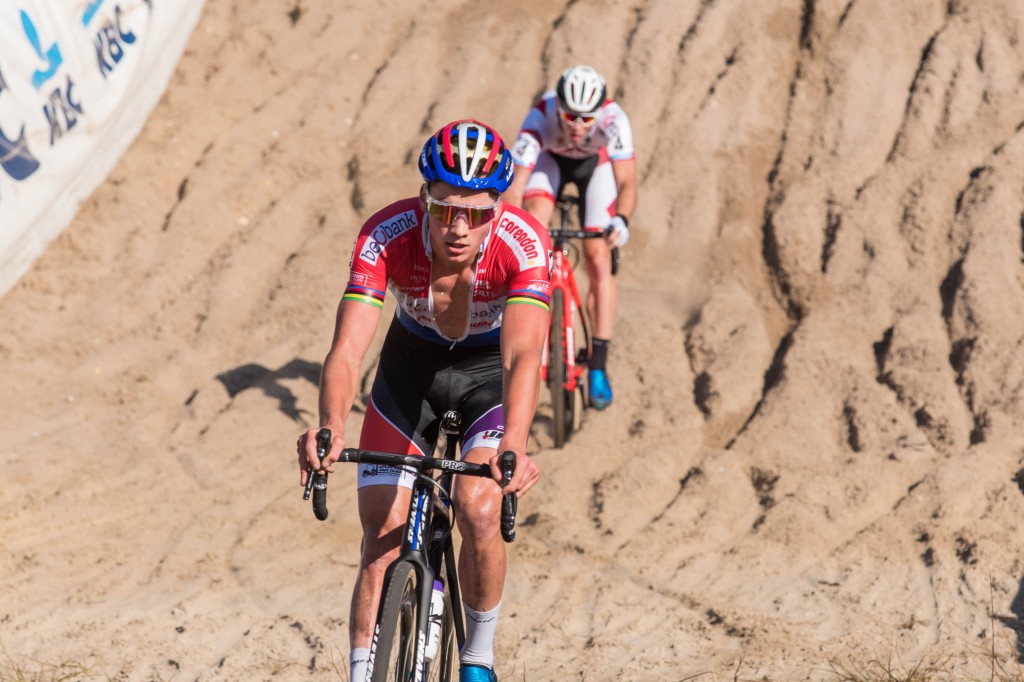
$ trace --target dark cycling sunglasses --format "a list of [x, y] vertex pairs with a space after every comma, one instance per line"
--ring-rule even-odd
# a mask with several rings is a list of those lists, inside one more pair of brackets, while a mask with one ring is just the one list
[[473, 206], [444, 202], [427, 196], [425, 201], [427, 214], [437, 219], [445, 225], [450, 225], [454, 223], [460, 213], [464, 215], [470, 228], [480, 227], [492, 221], [497, 214], [501, 206], [500, 202], [484, 206]]

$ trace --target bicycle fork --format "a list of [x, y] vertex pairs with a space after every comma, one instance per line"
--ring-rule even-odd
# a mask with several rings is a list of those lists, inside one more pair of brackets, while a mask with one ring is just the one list
[[[555, 290], [560, 290], [562, 294], [561, 299], [563, 327], [562, 341], [565, 375], [560, 378], [550, 377], [550, 328], [542, 352], [542, 379], [546, 382], [559, 381], [565, 390], [570, 392], [578, 389], [581, 372], [580, 365], [586, 362], [589, 345], [589, 330], [586, 317], [583, 313], [583, 303], [575, 283], [575, 279], [564, 273], [568, 266], [564, 259], [564, 253], [556, 246], [551, 284], [552, 298]], [[577, 318], [583, 331], [585, 341], [578, 356], [576, 352], [576, 323]], [[574, 311], [580, 311], [578, 317]]]
[[[446, 567], [450, 601], [458, 642], [464, 641], [464, 624], [461, 611], [461, 603], [455, 571], [454, 554], [451, 543], [444, 542], [452, 527], [449, 498], [452, 474], [445, 472], [437, 482], [444, 494], [436, 495], [432, 488], [434, 483], [417, 476], [412, 493], [414, 501], [410, 508], [400, 551], [400, 559], [389, 566], [381, 584], [385, 586], [390, 584], [394, 570], [399, 563], [407, 562], [413, 565], [418, 575], [419, 584], [414, 663], [414, 679], [418, 682], [425, 679], [426, 665], [434, 660], [427, 658], [428, 637], [431, 632], [432, 620], [436, 620], [439, 639], [444, 618], [443, 606], [437, 613], [431, 613], [435, 581], [442, 577], [438, 575], [443, 558]], [[443, 416], [439, 428], [439, 439], [444, 437], [446, 458], [454, 459], [459, 423], [458, 413], [450, 411]], [[372, 678], [381, 631], [381, 623], [378, 617], [371, 643], [367, 675]]]
[[[429, 625], [429, 615], [434, 573], [427, 561], [423, 558], [425, 554], [424, 545], [431, 522], [432, 492], [426, 483], [417, 479], [413, 489], [414, 503], [410, 505], [410, 511], [402, 541], [400, 560], [390, 564], [381, 585], [389, 585], [396, 567], [402, 563], [411, 563], [417, 572], [420, 588], [417, 595], [418, 604], [416, 616], [416, 636], [414, 644], [414, 680], [419, 681], [424, 680], [426, 659], [426, 635]], [[367, 679], [371, 678], [374, 670], [381, 633], [382, 622], [378, 616], [371, 643], [367, 674]]]

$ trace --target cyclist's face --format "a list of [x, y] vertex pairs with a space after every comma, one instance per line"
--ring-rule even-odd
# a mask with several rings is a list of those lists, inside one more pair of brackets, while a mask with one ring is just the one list
[[427, 213], [431, 248], [434, 258], [453, 265], [469, 265], [473, 263], [488, 232], [500, 209], [500, 200], [496, 200], [491, 192], [456, 187], [442, 182], [432, 182], [429, 189], [425, 184], [421, 190], [421, 204]]
[[585, 116], [574, 116], [570, 114], [563, 114], [560, 108], [558, 109], [559, 121], [563, 134], [567, 136], [572, 144], [577, 145], [581, 144], [596, 122], [596, 116], [591, 115]]

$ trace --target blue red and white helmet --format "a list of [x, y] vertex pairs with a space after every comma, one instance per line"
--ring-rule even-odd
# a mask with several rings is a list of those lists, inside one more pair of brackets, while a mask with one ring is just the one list
[[501, 137], [494, 129], [476, 120], [464, 119], [447, 124], [434, 133], [425, 143], [418, 162], [419, 171], [426, 182], [442, 181], [454, 186], [477, 190], [493, 190], [502, 194], [510, 185], [515, 171], [511, 154]]
[[575, 114], [589, 114], [596, 111], [604, 104], [606, 96], [606, 81], [599, 73], [590, 66], [580, 65], [564, 70], [556, 86], [556, 93], [559, 105], [566, 111]]

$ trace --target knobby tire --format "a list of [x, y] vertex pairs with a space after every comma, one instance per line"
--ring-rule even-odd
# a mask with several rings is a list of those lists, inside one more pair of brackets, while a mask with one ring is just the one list
[[564, 386], [566, 370], [563, 321], [564, 312], [563, 295], [562, 289], [556, 289], [552, 292], [551, 305], [551, 323], [549, 337], [549, 349], [548, 380], [551, 396], [553, 416], [553, 432], [555, 448], [562, 448], [566, 441], [569, 431], [566, 411], [567, 403]]
[[580, 417], [577, 402], [580, 398], [577, 395], [578, 389], [571, 391], [568, 390], [564, 391], [564, 398], [566, 405], [566, 424], [567, 438], [578, 430], [580, 425]]
[[417, 641], [417, 621], [419, 608], [418, 575], [415, 566], [407, 561], [396, 565], [384, 590], [379, 621], [379, 636], [377, 641], [371, 682], [413, 682], [415, 677], [415, 656]]
[[438, 650], [434, 660], [426, 663], [426, 682], [452, 682], [458, 680], [458, 669], [457, 638], [453, 602], [459, 602], [457, 577], [451, 563], [455, 558], [450, 536], [444, 540], [445, 546], [441, 554], [441, 563], [436, 576], [444, 581], [443, 602], [444, 606]]

